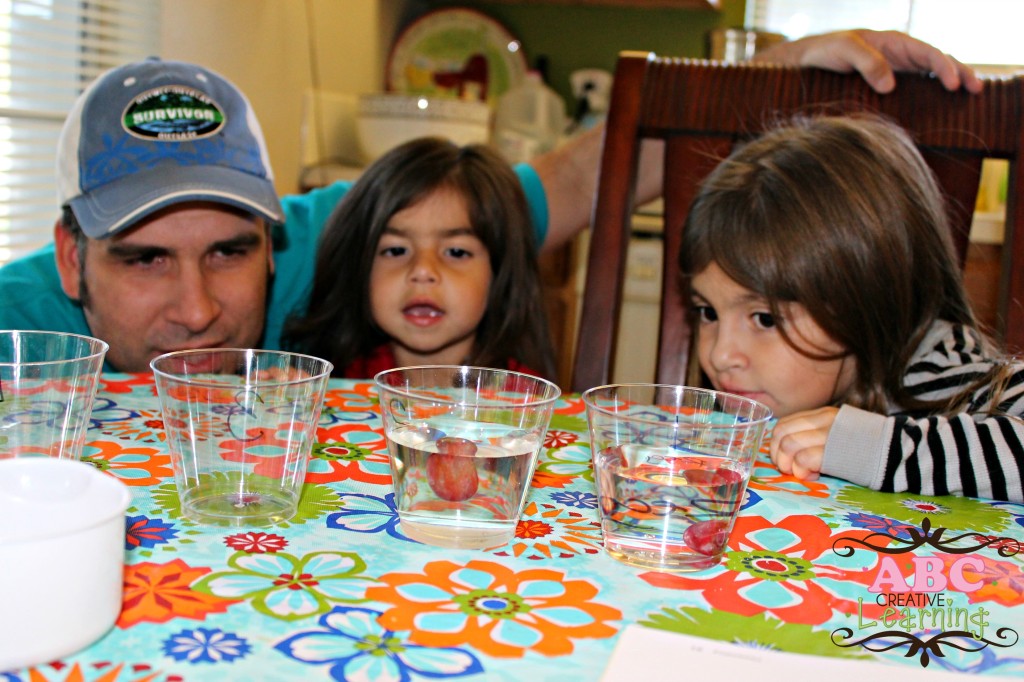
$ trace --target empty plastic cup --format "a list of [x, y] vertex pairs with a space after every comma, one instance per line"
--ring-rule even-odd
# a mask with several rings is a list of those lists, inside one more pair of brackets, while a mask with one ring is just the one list
[[214, 349], [171, 352], [151, 361], [183, 515], [197, 523], [228, 526], [264, 526], [286, 521], [296, 513], [332, 364], [311, 356], [281, 352], [240, 349]]
[[55, 332], [16, 331], [0, 331], [0, 459], [30, 455], [45, 455], [67, 459], [80, 460], [104, 358], [109, 345], [92, 337]]

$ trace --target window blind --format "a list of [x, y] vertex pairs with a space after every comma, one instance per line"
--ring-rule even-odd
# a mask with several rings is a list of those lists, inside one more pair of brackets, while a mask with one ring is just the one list
[[56, 145], [62, 123], [73, 102], [88, 83], [108, 68], [159, 53], [160, 0], [0, 0], [0, 264], [21, 256], [49, 242], [58, 212], [55, 172]]
[[1020, 27], [1024, 22], [1024, 2], [1019, 0], [857, 0], [748, 0], [746, 22], [749, 27], [783, 34], [792, 39], [818, 33], [855, 27], [882, 30], [901, 30], [938, 47], [963, 62], [978, 65], [1024, 65], [1024, 45], [1019, 38]]

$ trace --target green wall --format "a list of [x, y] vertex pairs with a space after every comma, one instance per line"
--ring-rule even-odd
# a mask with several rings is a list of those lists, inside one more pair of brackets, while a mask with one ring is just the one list
[[721, 0], [722, 10], [650, 9], [626, 7], [584, 6], [576, 4], [517, 3], [456, 0], [431, 0], [429, 8], [468, 6], [481, 11], [505, 25], [522, 42], [531, 66], [538, 55], [547, 55], [549, 84], [570, 103], [569, 73], [582, 68], [601, 68], [613, 72], [616, 56], [620, 50], [648, 50], [669, 56], [707, 57], [707, 35], [710, 30], [720, 27], [743, 26], [745, 0]]

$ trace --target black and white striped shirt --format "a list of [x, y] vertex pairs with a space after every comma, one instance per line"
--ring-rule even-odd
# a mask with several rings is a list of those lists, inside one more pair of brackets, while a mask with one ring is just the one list
[[[992, 386], [984, 386], [975, 392], [962, 412], [946, 416], [909, 413], [895, 406], [885, 416], [846, 406], [841, 408], [828, 437], [821, 472], [881, 491], [900, 491], [933, 495], [951, 494], [1024, 502], [1024, 362], [1014, 360], [997, 405], [992, 404]], [[904, 385], [917, 397], [927, 400], [940, 400], [957, 394], [962, 386], [973, 382], [1006, 359], [991, 351], [973, 329], [940, 321], [934, 324], [907, 368]]]

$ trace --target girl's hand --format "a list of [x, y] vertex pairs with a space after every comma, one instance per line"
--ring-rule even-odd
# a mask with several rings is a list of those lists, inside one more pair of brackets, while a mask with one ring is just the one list
[[814, 480], [818, 478], [822, 463], [827, 437], [838, 413], [839, 409], [835, 407], [825, 407], [814, 410], [799, 412], [779, 419], [774, 428], [770, 445], [770, 459], [783, 473], [792, 475], [801, 479]]

